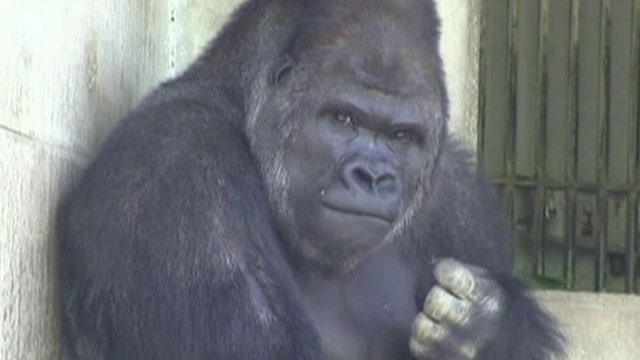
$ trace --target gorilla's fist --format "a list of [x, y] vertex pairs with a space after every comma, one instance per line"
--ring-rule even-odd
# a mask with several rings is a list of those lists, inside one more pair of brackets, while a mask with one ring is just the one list
[[427, 295], [422, 312], [417, 315], [413, 323], [410, 344], [412, 354], [419, 359], [476, 359], [478, 352], [485, 344], [496, 336], [504, 308], [504, 291], [498, 283], [492, 279], [486, 270], [473, 266], [464, 264], [452, 259], [443, 259], [435, 266], [435, 275], [437, 283]]

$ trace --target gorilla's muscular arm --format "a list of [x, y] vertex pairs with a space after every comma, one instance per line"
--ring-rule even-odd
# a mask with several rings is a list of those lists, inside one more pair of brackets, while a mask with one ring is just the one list
[[[61, 211], [60, 236], [68, 240], [60, 244], [60, 261], [65, 273], [62, 277], [62, 297], [73, 310], [66, 315], [64, 325], [68, 339], [74, 339], [68, 350], [70, 359], [164, 359], [247, 358], [282, 359], [291, 354], [299, 358], [314, 358], [311, 334], [293, 330], [301, 326], [303, 315], [281, 317], [282, 312], [295, 313], [300, 309], [278, 296], [290, 282], [279, 268], [283, 266], [267, 204], [257, 171], [242, 134], [231, 121], [211, 121], [212, 114], [221, 117], [234, 115], [182, 101], [144, 108], [128, 117], [107, 143]], [[299, 335], [300, 339], [278, 336], [290, 332]], [[236, 347], [247, 341], [252, 346]], [[233, 234], [233, 242], [228, 241], [229, 234]]]
[[[58, 214], [57, 230], [61, 296], [67, 357], [71, 359], [142, 359], [253, 358], [280, 359], [282, 354], [296, 353], [314, 359], [314, 340], [296, 341], [278, 335], [277, 326], [297, 328], [304, 317], [296, 316], [271, 324], [269, 312], [276, 313], [284, 306], [288, 312], [298, 313], [295, 305], [277, 297], [280, 288], [291, 285], [291, 280], [269, 278], [279, 276], [280, 257], [269, 207], [243, 131], [253, 82], [269, 69], [273, 57], [281, 53], [299, 5], [294, 0], [250, 1], [241, 8], [204, 55], [179, 78], [163, 84], [119, 124], [79, 182], [61, 204]], [[310, 332], [295, 331], [305, 338]], [[251, 341], [250, 347], [238, 345]]]

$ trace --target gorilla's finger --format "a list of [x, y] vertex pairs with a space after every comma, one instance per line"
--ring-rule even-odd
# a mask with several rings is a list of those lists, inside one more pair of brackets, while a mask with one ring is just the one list
[[417, 359], [428, 359], [432, 352], [433, 351], [431, 347], [427, 345], [421, 343], [412, 337], [410, 340], [409, 345], [410, 350], [412, 355]]
[[458, 349], [459, 354], [465, 359], [467, 359], [471, 360], [475, 359], [478, 351], [478, 347], [477, 344], [469, 344], [467, 345], [463, 345]]
[[[411, 338], [409, 343], [409, 347], [412, 355], [417, 359], [425, 360], [432, 359], [437, 352], [435, 348], [431, 345], [422, 343], [413, 338]], [[472, 345], [464, 345], [459, 348], [451, 351], [460, 356], [455, 359], [466, 360], [472, 360], [476, 359], [478, 348]]]
[[489, 274], [485, 269], [471, 265], [461, 263], [453, 259], [443, 259], [435, 268], [435, 276], [438, 282], [446, 289], [456, 295], [470, 300], [476, 303], [479, 303], [500, 293], [500, 287], [498, 283], [491, 278]]
[[412, 325], [412, 338], [424, 345], [439, 343], [449, 335], [449, 330], [443, 326], [437, 323], [421, 312], [416, 317]]
[[470, 265], [466, 265], [452, 259], [444, 259], [437, 264], [435, 270], [435, 275], [436, 279], [443, 288], [457, 296], [467, 299], [480, 306], [479, 310], [486, 315], [494, 315], [500, 312], [503, 306], [504, 293], [500, 285], [489, 276], [487, 271], [481, 268]]
[[470, 268], [455, 260], [450, 258], [447, 258], [440, 261], [434, 269], [435, 277], [439, 284], [456, 295], [475, 301], [479, 299], [478, 288], [479, 276], [473, 273]]
[[472, 305], [469, 300], [457, 297], [448, 292], [441, 287], [436, 285], [432, 289], [427, 296], [424, 305], [424, 311], [428, 316], [437, 321], [457, 326], [463, 326], [467, 324], [470, 318]]
[[475, 359], [478, 349], [478, 343], [459, 342], [460, 339], [451, 336], [451, 332], [448, 327], [431, 319], [423, 313], [419, 313], [414, 320], [412, 327], [412, 335], [410, 341], [410, 350], [415, 357], [421, 359], [427, 359], [441, 353], [445, 348], [447, 352], [458, 354], [457, 358], [470, 360]]

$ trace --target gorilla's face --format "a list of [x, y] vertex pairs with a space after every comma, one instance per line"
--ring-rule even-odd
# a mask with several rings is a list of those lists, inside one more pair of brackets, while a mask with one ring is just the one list
[[419, 86], [398, 88], [377, 88], [353, 71], [342, 71], [343, 67], [339, 66], [328, 70], [321, 67], [315, 74], [305, 79], [307, 86], [293, 86], [300, 91], [286, 93], [289, 99], [294, 101], [297, 127], [288, 144], [283, 161], [284, 170], [288, 177], [288, 200], [297, 230], [296, 239], [306, 256], [334, 267], [351, 265], [383, 242], [418, 195], [430, 150], [434, 151], [430, 140], [432, 133], [425, 109], [429, 109], [426, 89]]
[[356, 84], [335, 85], [337, 80], [327, 77], [316, 81], [318, 88], [329, 88], [333, 91], [322, 92], [308, 119], [304, 120], [296, 137], [288, 151], [284, 164], [290, 180], [289, 195], [300, 237], [318, 256], [340, 262], [346, 261], [382, 242], [416, 192], [420, 174], [425, 162], [427, 128], [413, 98], [400, 98]]
[[[252, 141], [263, 166], [267, 185], [280, 225], [290, 245], [302, 252], [305, 258], [332, 268], [348, 268], [389, 239], [409, 218], [424, 196], [423, 186], [438, 148], [439, 135], [444, 131], [441, 91], [435, 81], [439, 60], [426, 50], [407, 53], [406, 49], [418, 49], [421, 43], [403, 38], [386, 39], [386, 46], [380, 46], [369, 33], [363, 34], [370, 41], [362, 41], [352, 34], [349, 39], [322, 32], [293, 57], [296, 61], [276, 68], [272, 91], [264, 101]], [[383, 38], [394, 27], [386, 26], [380, 34]]]

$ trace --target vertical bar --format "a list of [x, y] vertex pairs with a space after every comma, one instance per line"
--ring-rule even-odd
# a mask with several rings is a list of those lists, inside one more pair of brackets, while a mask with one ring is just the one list
[[547, 71], [546, 76], [546, 107], [547, 117], [542, 119], [546, 122], [546, 144], [545, 149], [546, 179], [556, 183], [564, 184], [567, 179], [566, 174], [569, 157], [566, 141], [570, 117], [568, 104], [571, 100], [569, 80], [573, 75], [570, 70], [571, 34], [571, 4], [572, 0], [553, 0], [548, 2], [548, 28], [547, 33], [552, 35], [547, 37], [547, 66], [543, 70]]
[[547, 68], [548, 16], [549, 0], [543, 0], [538, 8], [538, 43], [537, 66], [538, 72], [537, 83], [537, 89], [539, 90], [538, 103], [536, 106], [539, 110], [536, 122], [537, 127], [536, 131], [538, 135], [534, 150], [535, 160], [536, 186], [535, 214], [534, 231], [534, 243], [537, 248], [535, 262], [536, 274], [541, 275], [545, 274], [545, 225], [546, 191], [545, 185], [546, 175], [546, 121], [547, 109], [546, 97]]
[[598, 182], [608, 189], [607, 218], [602, 220], [607, 224], [605, 258], [609, 264], [605, 273], [610, 275], [606, 280], [606, 290], [613, 292], [620, 292], [625, 290], [626, 266], [630, 260], [627, 255], [626, 246], [628, 235], [628, 213], [630, 209], [627, 196], [622, 197], [624, 191], [625, 195], [630, 195], [624, 188], [629, 182], [629, 158], [631, 154], [629, 150], [629, 134], [631, 130], [629, 122], [631, 108], [629, 95], [631, 80], [631, 64], [630, 59], [632, 32], [632, 1], [627, 0], [609, 2], [610, 8], [606, 25], [605, 54], [607, 54], [608, 65], [604, 74], [609, 76], [604, 85], [607, 104], [605, 122], [601, 129], [605, 134], [604, 165], [606, 169], [606, 177], [603, 182], [601, 170]]
[[515, 54], [517, 61], [517, 66], [514, 70], [517, 81], [515, 85], [514, 139], [515, 149], [513, 156], [514, 173], [517, 178], [533, 179], [536, 175], [537, 138], [539, 120], [540, 72], [539, 66], [540, 54], [540, 25], [541, 1], [519, 0], [517, 4], [517, 25], [515, 30], [516, 42]]
[[570, 235], [567, 230], [571, 204], [567, 201], [570, 188], [566, 174], [570, 159], [568, 145], [571, 121], [570, 106], [571, 99], [570, 87], [571, 69], [570, 65], [572, 44], [571, 40], [572, 28], [571, 0], [552, 0], [547, 2], [547, 25], [545, 46], [546, 50], [546, 61], [541, 71], [545, 71], [543, 80], [545, 104], [541, 119], [544, 123], [544, 130], [545, 138], [543, 142], [544, 148], [544, 177], [547, 183], [557, 184], [561, 187], [546, 193], [551, 195], [550, 201], [558, 208], [555, 213], [545, 218], [544, 234], [545, 238], [545, 274], [558, 278], [563, 278], [567, 284], [569, 274], [567, 270], [567, 257], [570, 250], [568, 244]]
[[579, 79], [579, 54], [580, 14], [581, 0], [571, 0], [571, 5], [569, 63], [569, 77], [567, 85], [568, 99], [569, 99], [567, 113], [569, 118], [567, 122], [568, 129], [566, 143], [566, 153], [568, 157], [565, 177], [568, 185], [566, 196], [566, 216], [567, 222], [565, 230], [568, 251], [566, 255], [565, 277], [567, 280], [567, 289], [573, 289], [575, 285], [576, 273], [576, 225], [577, 217], [576, 213], [577, 199], [576, 182], [577, 170], [577, 132], [579, 101], [579, 93], [578, 89]]
[[518, 60], [517, 56], [518, 46], [517, 28], [518, 24], [518, 12], [519, 0], [509, 0], [509, 7], [508, 50], [507, 72], [508, 74], [508, 96], [507, 117], [506, 121], [508, 138], [507, 142], [506, 165], [506, 174], [510, 181], [510, 185], [513, 185], [515, 178], [515, 167], [514, 163], [515, 159], [515, 134], [516, 128], [515, 123], [517, 111], [517, 76]]
[[[506, 187], [506, 186], [501, 189], [503, 198], [504, 199], [503, 203], [506, 205], [504, 210], [509, 220], [510, 232], [513, 242], [518, 240], [515, 235], [516, 234], [516, 230], [515, 226], [516, 222], [514, 204], [515, 200], [513, 187]], [[513, 262], [516, 256], [516, 244], [511, 245], [511, 251], [510, 256]]]
[[509, 45], [510, 23], [509, 0], [493, 0], [483, 2], [485, 19], [483, 53], [483, 75], [485, 80], [482, 89], [484, 90], [482, 116], [483, 121], [482, 134], [489, 139], [482, 139], [483, 169], [490, 178], [505, 178], [507, 173], [506, 166], [506, 157], [508, 149], [509, 93], [510, 80], [509, 75]]
[[638, 286], [640, 282], [638, 282], [636, 278], [638, 255], [637, 241], [638, 235], [638, 198], [638, 193], [634, 191], [631, 196], [631, 203], [629, 203], [629, 211], [628, 215], [632, 218], [629, 221], [629, 230], [628, 234], [627, 251], [629, 255], [629, 259], [627, 263], [627, 277], [626, 290], [631, 293], [637, 293], [640, 289]]
[[[610, 275], [606, 277], [606, 288], [608, 292], [624, 292], [626, 285], [626, 269], [628, 261], [626, 254], [626, 242], [628, 232], [629, 214], [631, 210], [628, 201], [628, 191], [617, 191], [622, 188], [617, 188], [616, 191], [609, 191], [608, 196], [606, 227], [606, 249], [605, 256], [607, 264], [605, 275]], [[615, 16], [611, 19], [618, 19]]]
[[514, 203], [516, 187], [515, 182], [515, 168], [514, 164], [515, 158], [515, 120], [517, 108], [516, 98], [517, 80], [517, 51], [518, 43], [517, 38], [518, 10], [519, 0], [510, 0], [508, 5], [508, 44], [507, 71], [508, 77], [507, 86], [508, 90], [507, 101], [507, 114], [505, 126], [507, 136], [505, 160], [506, 160], [506, 177], [508, 180], [506, 188], [506, 195], [511, 201], [511, 229], [513, 235], [515, 232]]
[[635, 276], [637, 256], [637, 225], [638, 177], [636, 165], [639, 159], [638, 146], [640, 141], [639, 136], [640, 127], [638, 124], [638, 106], [640, 66], [639, 62], [640, 50], [640, 1], [633, 1], [632, 4], [630, 49], [629, 56], [630, 70], [629, 99], [630, 108], [629, 117], [628, 152], [630, 155], [628, 158], [628, 166], [629, 182], [632, 186], [633, 190], [629, 191], [628, 198], [628, 227], [626, 248], [627, 256], [627, 261], [625, 289], [628, 292], [634, 292], [636, 284]]
[[599, 102], [597, 143], [598, 147], [598, 152], [596, 168], [597, 172], [598, 182], [601, 186], [598, 192], [597, 211], [599, 215], [596, 222], [597, 246], [597, 265], [596, 290], [601, 291], [605, 290], [606, 254], [607, 249], [606, 242], [608, 211], [608, 184], [607, 163], [609, 146], [608, 141], [608, 137], [609, 125], [608, 121], [610, 110], [609, 102], [610, 98], [610, 56], [611, 50], [610, 45], [611, 23], [610, 15], [611, 7], [610, 0], [602, 0], [600, 14], [600, 32], [599, 41], [600, 47], [599, 68], [600, 72], [598, 83]]
[[637, 208], [636, 204], [638, 199], [636, 191], [630, 191], [628, 195], [627, 218], [626, 220], [627, 224], [627, 229], [626, 236], [627, 234], [626, 251], [626, 262], [625, 287], [625, 291], [629, 293], [634, 292], [635, 283], [636, 251], [635, 245], [636, 233], [636, 228]]
[[[637, 57], [640, 56], [640, 5], [638, 0], [634, 0], [634, 32], [633, 61], [634, 65], [633, 70], [635, 73], [634, 79], [636, 83], [631, 94], [634, 105], [639, 98], [640, 94], [640, 59]], [[635, 155], [635, 161], [633, 165], [635, 169], [634, 176], [636, 186], [640, 184], [640, 123], [640, 106], [636, 105], [635, 112], [634, 125], [636, 129], [635, 134], [635, 148], [632, 150]], [[635, 191], [640, 191], [637, 186]]]
[[595, 233], [597, 237], [596, 272], [596, 284], [595, 289], [597, 292], [601, 292], [605, 290], [606, 255], [606, 230], [607, 224], [605, 220], [607, 218], [608, 208], [608, 203], [606, 190], [600, 190], [597, 199], [598, 215], [595, 224]]
[[[629, 157], [633, 155], [629, 150], [629, 134], [631, 130], [629, 121], [631, 109], [630, 102], [637, 102], [629, 97], [633, 81], [631, 76], [632, 72], [632, 62], [630, 56], [633, 48], [632, 21], [633, 9], [631, 0], [618, 0], [610, 2], [609, 25], [606, 43], [609, 50], [609, 81], [607, 85], [609, 109], [608, 123], [607, 170], [607, 177], [608, 185], [618, 188], [627, 184], [630, 180], [629, 171]], [[618, 241], [618, 245], [622, 245], [623, 241]]]
[[[616, 251], [618, 256], [622, 253], [624, 257], [625, 270], [623, 279], [615, 279], [616, 287], [607, 286], [608, 290], [619, 291], [630, 291], [633, 279], [630, 275], [629, 268], [633, 268], [634, 257], [632, 244], [630, 240], [632, 216], [635, 211], [633, 205], [633, 192], [630, 186], [633, 184], [635, 170], [634, 159], [635, 118], [634, 114], [637, 100], [635, 90], [635, 74], [634, 41], [635, 36], [634, 21], [634, 1], [611, 1], [610, 18], [611, 26], [607, 42], [610, 47], [610, 82], [608, 86], [610, 98], [609, 103], [608, 130], [607, 179], [609, 188], [626, 188], [624, 199], [616, 193], [616, 201], [609, 204], [607, 247], [609, 253]], [[612, 213], [613, 205], [622, 203], [626, 212], [623, 214], [618, 211]]]
[[598, 139], [599, 101], [601, 53], [601, 31], [602, 8], [601, 1], [585, 0], [580, 2], [580, 12], [579, 55], [579, 81], [578, 94], [579, 98], [578, 111], [578, 131], [576, 140], [578, 149], [577, 164], [577, 180], [581, 183], [588, 183], [594, 186], [597, 182], [597, 167], [593, 164], [598, 155]]

